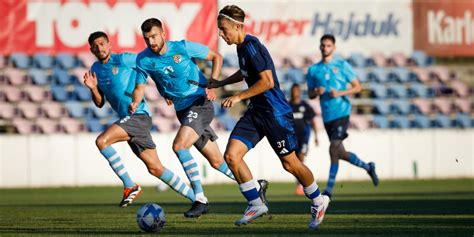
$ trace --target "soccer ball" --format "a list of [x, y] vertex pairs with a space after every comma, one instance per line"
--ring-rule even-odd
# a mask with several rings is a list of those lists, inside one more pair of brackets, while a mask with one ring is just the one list
[[162, 229], [166, 222], [164, 210], [157, 204], [155, 203], [148, 203], [144, 205], [137, 211], [137, 215], [136, 217], [137, 223], [140, 229], [146, 232], [156, 232]]

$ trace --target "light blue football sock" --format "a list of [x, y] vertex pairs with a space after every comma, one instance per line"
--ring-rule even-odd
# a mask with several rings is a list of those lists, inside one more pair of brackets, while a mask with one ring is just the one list
[[224, 160], [223, 162], [219, 167], [218, 169], [219, 171], [227, 176], [232, 179], [235, 180], [235, 178], [233, 174], [229, 168], [226, 162]]
[[105, 157], [116, 174], [122, 181], [125, 188], [130, 188], [134, 186], [135, 184], [130, 177], [126, 169], [125, 168], [124, 164], [123, 164], [119, 155], [112, 146], [108, 146], [100, 151], [101, 154]]
[[183, 196], [187, 198], [193, 202], [195, 201], [195, 195], [193, 189], [183, 182], [179, 176], [165, 167], [163, 173], [159, 178], [174, 190]]
[[366, 170], [367, 171], [369, 171], [370, 167], [369, 165], [358, 158], [357, 155], [351, 152], [347, 152], [349, 153], [349, 162], [354, 165], [362, 168]]

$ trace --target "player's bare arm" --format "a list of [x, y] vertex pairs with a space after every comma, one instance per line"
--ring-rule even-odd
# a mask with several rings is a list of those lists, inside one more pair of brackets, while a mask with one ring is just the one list
[[[210, 49], [206, 58], [207, 61], [212, 61], [212, 67], [211, 76], [210, 80], [214, 80], [218, 79], [221, 72], [221, 70], [223, 62], [223, 57], [217, 52]], [[208, 100], [214, 101], [216, 98], [216, 94], [215, 89], [211, 88], [206, 88], [206, 92]]]
[[344, 90], [340, 91], [334, 90], [336, 89], [331, 89], [330, 94], [330, 96], [334, 98], [347, 95], [356, 94], [360, 92], [362, 88], [361, 87], [360, 83], [357, 79], [350, 81], [351, 87], [351, 88]]
[[242, 100], [247, 99], [254, 96], [262, 93], [274, 87], [274, 82], [271, 70], [266, 70], [259, 73], [260, 77], [260, 78], [256, 83], [246, 90], [243, 91], [233, 96], [226, 98], [222, 101], [222, 107], [227, 108], [231, 107]]
[[90, 71], [89, 71], [84, 74], [83, 80], [84, 78], [84, 84], [91, 90], [92, 98], [94, 103], [97, 107], [102, 108], [105, 102], [103, 94], [97, 86], [97, 77], [95, 73]]
[[133, 99], [130, 105], [129, 106], [129, 111], [132, 115], [134, 113], [140, 103], [141, 100], [143, 99], [145, 87], [145, 84], [136, 84], [135, 88], [133, 92]]

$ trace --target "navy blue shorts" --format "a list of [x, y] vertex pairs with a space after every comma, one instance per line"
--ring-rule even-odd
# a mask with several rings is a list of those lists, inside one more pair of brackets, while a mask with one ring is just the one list
[[292, 113], [276, 116], [270, 113], [264, 113], [260, 114], [249, 112], [247, 111], [240, 119], [237, 123], [232, 132], [229, 139], [236, 139], [246, 144], [249, 150], [256, 146], [259, 141], [265, 137], [266, 137], [276, 154], [281, 157], [287, 155], [296, 150], [297, 146], [297, 141], [294, 128], [293, 114]]
[[335, 140], [343, 140], [347, 138], [348, 137], [347, 130], [349, 126], [349, 116], [345, 116], [331, 121], [327, 123], [324, 123], [324, 125], [330, 141]]

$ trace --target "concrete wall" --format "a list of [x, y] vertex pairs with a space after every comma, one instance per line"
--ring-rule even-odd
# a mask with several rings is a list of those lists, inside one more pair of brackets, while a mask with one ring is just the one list
[[[77, 135], [32, 135], [28, 136], [14, 135], [0, 135], [0, 187], [82, 186], [87, 185], [120, 185], [120, 182], [97, 149], [94, 142], [97, 134], [81, 134]], [[356, 153], [363, 161], [375, 161], [380, 179], [405, 179], [414, 177], [413, 162], [417, 163], [419, 178], [439, 178], [474, 177], [474, 129], [468, 130], [401, 130], [395, 131], [385, 130], [350, 131], [350, 136], [345, 142], [346, 149]], [[293, 182], [293, 177], [284, 171], [277, 157], [273, 152], [265, 138], [258, 146], [250, 151], [245, 158], [255, 177], [276, 181]], [[329, 172], [329, 156], [328, 151], [329, 143], [325, 133], [319, 132], [320, 144], [318, 148], [311, 142], [310, 149], [306, 162], [318, 180], [326, 180]], [[130, 174], [135, 181], [143, 185], [151, 185], [160, 182], [148, 173], [143, 163], [135, 157], [126, 143], [113, 145], [120, 154]], [[175, 134], [171, 134], [153, 134], [159, 155], [164, 165], [178, 172], [182, 177], [186, 177], [179, 162], [170, 148]], [[192, 153], [199, 161], [204, 184], [232, 182], [222, 174], [212, 169], [207, 161], [193, 148]], [[366, 172], [341, 161], [338, 176], [338, 180], [361, 180], [368, 179]], [[222, 151], [224, 151], [229, 134], [221, 133], [218, 142]]]

